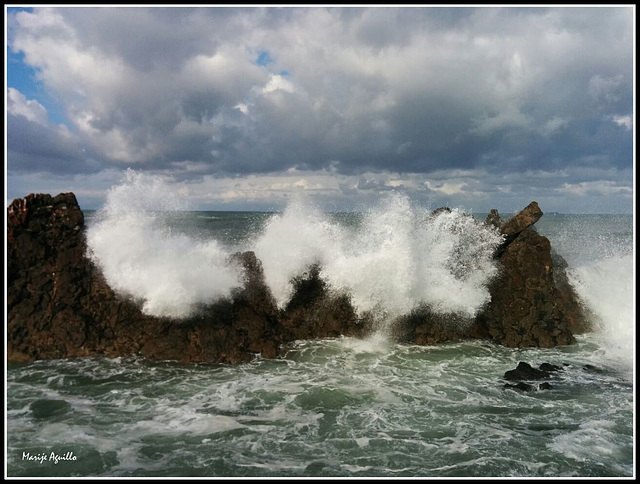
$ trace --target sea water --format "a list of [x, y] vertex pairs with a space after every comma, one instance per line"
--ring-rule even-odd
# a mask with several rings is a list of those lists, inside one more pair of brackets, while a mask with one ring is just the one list
[[[634, 477], [634, 383], [635, 321], [633, 231], [632, 215], [546, 215], [535, 224], [568, 263], [570, 281], [595, 317], [596, 329], [573, 345], [551, 349], [510, 349], [483, 340], [429, 346], [394, 344], [389, 322], [368, 339], [342, 338], [291, 342], [277, 359], [256, 358], [244, 365], [184, 364], [138, 358], [80, 358], [7, 365], [6, 466], [7, 476], [213, 477]], [[225, 261], [236, 250], [254, 250], [263, 263], [265, 277], [279, 305], [290, 296], [290, 278], [313, 262], [321, 265], [323, 277], [337, 290], [348, 291], [358, 310], [377, 311], [384, 322], [425, 301], [439, 311], [474, 316], [488, 300], [486, 287], [496, 269], [490, 255], [499, 239], [479, 223], [484, 214], [469, 217], [457, 208], [435, 220], [429, 207], [415, 206], [403, 195], [392, 195], [370, 210], [354, 214], [326, 214], [304, 201], [295, 202], [282, 213], [189, 211], [157, 181], [133, 177], [112, 191], [103, 210], [86, 214], [90, 254], [117, 292], [141, 299], [145, 313], [177, 317], [188, 315], [196, 305], [224, 296], [241, 282], [238, 272]], [[536, 366], [546, 361], [564, 368], [550, 379], [551, 389], [523, 392], [504, 388], [504, 374], [521, 360]]]

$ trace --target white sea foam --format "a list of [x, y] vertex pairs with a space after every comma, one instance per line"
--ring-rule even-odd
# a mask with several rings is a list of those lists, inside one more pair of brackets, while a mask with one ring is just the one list
[[346, 350], [357, 354], [362, 353], [377, 353], [388, 354], [390, 350], [390, 342], [385, 336], [379, 332], [376, 332], [364, 338], [342, 338], [337, 342]]
[[635, 311], [633, 263], [633, 253], [628, 253], [624, 255], [618, 255], [570, 270], [569, 274], [571, 282], [583, 301], [596, 318], [596, 333], [605, 352], [605, 357], [613, 362], [624, 365], [627, 369], [631, 369], [634, 359], [635, 325]]
[[[253, 247], [264, 268], [267, 283], [281, 308], [287, 303], [292, 293], [292, 278], [300, 275], [313, 264], [320, 264], [322, 276], [334, 289], [348, 293], [358, 311], [374, 311], [390, 319], [424, 303], [440, 313], [456, 313], [472, 317], [489, 298], [487, 284], [496, 271], [491, 255], [500, 239], [496, 232], [456, 209], [433, 216], [429, 210], [412, 206], [407, 196], [392, 194], [366, 213], [359, 227], [348, 227], [333, 220], [310, 204], [300, 200], [292, 202], [284, 212], [271, 218], [262, 232], [253, 240]], [[199, 304], [208, 303], [227, 295], [241, 284], [238, 268], [228, 265], [229, 254], [217, 240], [201, 240], [173, 233], [166, 216], [187, 207], [159, 178], [127, 171], [123, 183], [110, 190], [105, 207], [97, 213], [87, 235], [90, 255], [102, 270], [110, 286], [115, 290], [141, 300], [145, 314], [180, 318], [190, 315]]]
[[106, 206], [96, 215], [96, 222], [88, 229], [87, 239], [91, 257], [101, 269], [108, 283], [113, 289], [142, 301], [144, 312], [155, 316], [182, 317], [189, 316], [198, 304], [210, 302], [229, 294], [231, 290], [241, 284], [238, 269], [227, 264], [227, 254], [216, 240], [199, 241], [189, 237], [172, 233], [163, 218], [166, 214], [185, 208], [180, 199], [175, 196], [159, 178], [141, 175], [128, 170], [123, 184], [114, 188], [108, 193]]
[[291, 279], [301, 274], [312, 264], [325, 262], [329, 259], [334, 248], [344, 237], [341, 228], [332, 223], [317, 209], [301, 200], [297, 200], [288, 206], [284, 212], [271, 218], [263, 232], [254, 243], [254, 248], [256, 255], [262, 262], [266, 281], [278, 303], [282, 307], [287, 303], [291, 296], [292, 290]]
[[308, 205], [298, 201], [289, 206], [285, 212], [271, 219], [255, 246], [256, 254], [262, 260], [266, 279], [279, 304], [285, 305], [292, 291], [291, 278], [299, 274], [312, 263], [320, 263], [322, 276], [333, 288], [349, 293], [356, 308], [361, 311], [380, 310], [389, 316], [396, 316], [407, 312], [419, 304], [429, 304], [435, 311], [473, 316], [490, 297], [486, 285], [497, 270], [490, 255], [501, 239], [495, 231], [456, 209], [433, 216], [430, 211], [412, 206], [407, 197], [393, 193], [366, 214], [358, 227], [342, 227]]
[[616, 442], [616, 436], [613, 430], [615, 423], [608, 420], [592, 420], [581, 424], [578, 430], [566, 433], [556, 437], [547, 445], [551, 450], [558, 452], [569, 458], [580, 461], [595, 460], [605, 458], [615, 453], [621, 452]]
[[[8, 420], [7, 464], [10, 475], [32, 476], [35, 464], [43, 475], [59, 476], [60, 468], [20, 461], [23, 452], [50, 448], [75, 451], [79, 462], [89, 462], [91, 467], [74, 469], [78, 474], [102, 477], [141, 477], [158, 475], [171, 468], [174, 475], [192, 475], [195, 468], [205, 475], [247, 477], [247, 468], [260, 467], [249, 473], [267, 478], [282, 478], [283, 468], [299, 465], [295, 475], [304, 478], [330, 474], [340, 479], [364, 470], [373, 478], [397, 475], [448, 478], [464, 475], [483, 477], [601, 476], [626, 477], [634, 475], [632, 386], [619, 384], [618, 375], [584, 372], [581, 362], [591, 358], [592, 345], [576, 345], [568, 351], [530, 348], [525, 354], [476, 341], [427, 348], [389, 344], [386, 354], [352, 349], [341, 340], [297, 341], [291, 354], [281, 360], [259, 359], [245, 365], [178, 365], [125, 357], [118, 363], [102, 358], [54, 360], [14, 366], [8, 372], [7, 410], [11, 412], [49, 395], [48, 377], [63, 373], [77, 382], [56, 390], [68, 401], [91, 399], [94, 403], [84, 411], [73, 410], [50, 419], [33, 417], [28, 410]], [[550, 391], [516, 392], [502, 390], [501, 374], [521, 357], [530, 361], [566, 361], [570, 363]], [[100, 378], [88, 385], [87, 376]], [[110, 375], [130, 376], [104, 380]]]

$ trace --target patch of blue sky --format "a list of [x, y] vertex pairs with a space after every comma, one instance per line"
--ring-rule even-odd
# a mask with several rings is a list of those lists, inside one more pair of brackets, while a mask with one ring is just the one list
[[13, 52], [9, 47], [7, 50], [7, 87], [12, 87], [18, 90], [29, 99], [35, 98], [41, 95], [41, 85], [37, 79], [37, 70], [25, 63], [23, 52]]
[[270, 55], [268, 51], [260, 51], [258, 56], [255, 62], [258, 65], [262, 66], [266, 66], [276, 61], [270, 56]]
[[[267, 66], [276, 62], [271, 56], [268, 51], [260, 51], [258, 56], [255, 61], [255, 64], [262, 66]], [[290, 72], [286, 70], [281, 70], [279, 75], [284, 76], [289, 76]]]
[[[6, 70], [7, 88], [12, 87], [19, 91], [29, 100], [35, 100], [41, 104], [47, 111], [50, 121], [59, 124], [64, 124], [71, 128], [71, 123], [66, 119], [64, 106], [55, 101], [49, 94], [41, 81], [38, 77], [38, 70], [32, 66], [26, 63], [24, 54], [13, 50], [7, 44], [6, 59]], [[7, 7], [7, 15], [14, 15], [22, 11], [32, 13], [33, 7]]]
[[72, 127], [65, 115], [65, 110], [63, 106], [55, 101], [47, 92], [46, 88], [38, 78], [38, 70], [26, 63], [22, 52], [15, 52], [7, 48], [6, 66], [7, 80], [7, 88], [14, 88], [24, 95], [27, 100], [35, 100], [41, 104], [47, 111], [50, 121], [57, 124], [64, 124], [70, 128]]
[[[12, 87], [18, 90], [29, 99], [42, 95], [40, 85], [37, 80], [36, 73], [36, 69], [30, 66], [25, 63], [24, 54], [21, 52], [16, 52], [7, 45], [6, 60], [7, 87]], [[16, 7], [7, 7], [7, 14], [14, 15], [21, 11], [32, 12], [34, 8]]]

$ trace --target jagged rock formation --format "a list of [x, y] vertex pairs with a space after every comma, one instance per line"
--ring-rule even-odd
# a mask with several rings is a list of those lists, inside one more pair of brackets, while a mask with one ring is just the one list
[[401, 341], [426, 344], [465, 339], [487, 338], [509, 347], [551, 347], [575, 343], [574, 335], [590, 330], [589, 318], [568, 280], [565, 270], [567, 264], [559, 255], [552, 254], [550, 240], [534, 231], [533, 226], [543, 214], [536, 202], [531, 202], [527, 207], [504, 223], [495, 209], [490, 212], [485, 223], [499, 230], [505, 240], [496, 250], [494, 256], [498, 262], [499, 273], [489, 286], [491, 301], [474, 320], [466, 320], [458, 316], [434, 314], [427, 308], [417, 308], [398, 322], [398, 336]]
[[102, 355], [115, 356], [139, 354], [147, 357], [192, 362], [206, 361], [235, 363], [250, 360], [256, 353], [275, 358], [282, 343], [296, 339], [330, 337], [340, 335], [361, 336], [364, 328], [346, 297], [332, 295], [320, 279], [316, 270], [300, 276], [292, 300], [284, 311], [278, 309], [264, 279], [261, 263], [252, 252], [236, 254], [232, 261], [244, 267], [245, 285], [229, 298], [200, 309], [194, 317], [179, 321], [145, 315], [132, 300], [117, 296], [85, 255], [84, 217], [72, 192], [53, 196], [38, 194], [15, 200], [8, 208], [7, 358], [11, 361]]
[[[11, 361], [89, 356], [122, 356], [138, 354], [150, 358], [178, 360], [185, 362], [243, 362], [259, 353], [266, 357], [276, 357], [283, 343], [299, 339], [333, 337], [341, 335], [362, 337], [372, 330], [372, 319], [356, 313], [347, 294], [334, 293], [320, 277], [320, 267], [313, 266], [295, 279], [293, 296], [284, 309], [278, 308], [264, 280], [261, 263], [252, 252], [238, 253], [230, 260], [244, 269], [245, 284], [229, 298], [201, 308], [194, 317], [179, 321], [144, 315], [134, 301], [116, 295], [87, 257], [83, 215], [72, 192], [54, 196], [38, 194], [15, 200], [8, 208], [7, 245], [7, 358]], [[490, 288], [492, 301], [476, 320], [453, 321], [454, 316], [442, 316], [431, 313], [428, 308], [417, 308], [397, 323], [397, 340], [425, 344], [468, 338], [489, 338], [508, 346], [553, 346], [573, 343], [572, 328], [584, 327], [585, 316], [561, 268], [554, 270], [549, 241], [529, 228], [542, 214], [534, 204], [503, 225], [496, 211], [493, 224], [504, 232], [505, 241], [497, 257], [502, 270]]]
[[[537, 203], [533, 202], [522, 211], [503, 224], [498, 223], [505, 240], [495, 253], [500, 265], [500, 273], [489, 286], [491, 302], [478, 318], [478, 323], [483, 326], [493, 340], [510, 347], [552, 347], [574, 343], [573, 328], [584, 330], [588, 325], [588, 319], [567, 279], [564, 266], [554, 267], [550, 241], [531, 227], [542, 215]], [[496, 212], [489, 223], [496, 223]]]

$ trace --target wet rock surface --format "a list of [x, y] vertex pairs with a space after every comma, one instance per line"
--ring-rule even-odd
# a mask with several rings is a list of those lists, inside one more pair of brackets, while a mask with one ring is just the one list
[[584, 332], [589, 328], [588, 316], [580, 303], [577, 295], [569, 283], [565, 270], [566, 265], [554, 266], [550, 241], [535, 231], [531, 226], [543, 215], [536, 202], [532, 202], [529, 206], [503, 224], [500, 229], [506, 240], [495, 253], [500, 272], [489, 286], [491, 301], [477, 319], [492, 339], [508, 347], [551, 347], [571, 344], [575, 342], [573, 330]]
[[[335, 292], [322, 280], [320, 267], [312, 266], [293, 280], [293, 296], [285, 308], [278, 308], [265, 281], [261, 263], [253, 252], [237, 253], [228, 262], [242, 268], [245, 284], [228, 298], [200, 308], [194, 316], [179, 321], [144, 314], [136, 301], [114, 293], [88, 258], [84, 229], [84, 217], [72, 192], [54, 196], [38, 194], [15, 200], [7, 209], [7, 359], [13, 361], [89, 356], [125, 356], [138, 354], [151, 358], [177, 360], [185, 362], [246, 362], [257, 353], [269, 358], [277, 356], [281, 345], [292, 340], [344, 336], [362, 337], [373, 330], [373, 318], [357, 314], [348, 294]], [[486, 338], [511, 347], [534, 346], [549, 347], [573, 343], [572, 330], [588, 328], [585, 315], [561, 267], [555, 269], [549, 241], [530, 228], [542, 214], [534, 204], [503, 224], [496, 210], [491, 223], [505, 233], [505, 241], [496, 259], [501, 271], [490, 287], [491, 301], [479, 316], [473, 319], [435, 313], [427, 307], [417, 308], [397, 321], [395, 335], [398, 341], [427, 344], [473, 338]]]
[[518, 381], [514, 384], [507, 383], [503, 385], [503, 389], [510, 389], [528, 392], [536, 390], [551, 390], [555, 387], [547, 381], [535, 385], [529, 382], [548, 379], [554, 376], [557, 372], [561, 372], [564, 368], [547, 363], [543, 363], [537, 368], [532, 367], [529, 363], [523, 362], [519, 362], [516, 368], [512, 370], [508, 370], [504, 375], [504, 379], [511, 381]]
[[547, 378], [556, 372], [562, 370], [562, 368], [548, 363], [544, 363], [537, 369], [532, 367], [529, 363], [523, 362], [519, 362], [516, 369], [505, 372], [504, 378], [508, 380], [538, 380]]

